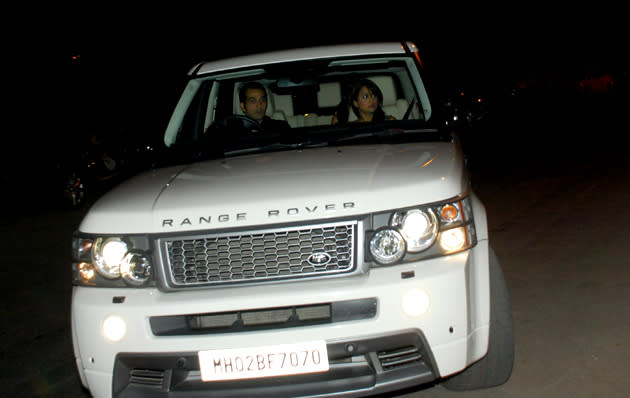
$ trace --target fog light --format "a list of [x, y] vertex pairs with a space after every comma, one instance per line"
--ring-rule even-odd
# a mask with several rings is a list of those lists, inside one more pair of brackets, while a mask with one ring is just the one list
[[455, 251], [461, 249], [465, 245], [466, 241], [466, 235], [465, 231], [463, 227], [459, 227], [442, 232], [440, 236], [440, 244], [443, 249], [448, 252]]
[[429, 307], [430, 303], [428, 295], [423, 291], [419, 289], [412, 289], [405, 293], [402, 298], [402, 307], [405, 314], [411, 317], [417, 317], [421, 316], [426, 313]]
[[103, 333], [105, 337], [109, 340], [113, 342], [118, 342], [122, 340], [126, 334], [127, 329], [125, 321], [121, 317], [113, 315], [110, 315], [104, 320], [103, 325]]

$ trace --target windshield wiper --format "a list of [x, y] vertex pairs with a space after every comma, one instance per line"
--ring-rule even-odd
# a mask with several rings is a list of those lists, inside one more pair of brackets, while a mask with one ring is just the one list
[[272, 143], [274, 144], [263, 145], [259, 146], [236, 149], [224, 152], [225, 156], [234, 156], [253, 153], [260, 152], [264, 152], [277, 150], [290, 149], [296, 148], [299, 144], [294, 144]]
[[355, 123], [340, 127], [335, 127], [312, 134], [305, 134], [293, 137], [292, 142], [275, 142], [268, 144], [255, 144], [247, 146], [225, 150], [223, 155], [228, 157], [256, 153], [296, 149], [314, 148], [335, 145], [345, 145], [357, 141], [381, 140], [396, 139], [402, 137], [403, 141], [419, 135], [424, 136], [429, 135], [423, 139], [430, 139], [429, 137], [440, 132], [435, 128], [426, 128], [423, 123], [419, 125], [417, 120], [411, 121], [388, 121], [380, 123]]
[[256, 153], [261, 153], [279, 150], [287, 150], [294, 149], [311, 148], [325, 146], [327, 145], [327, 142], [318, 142], [314, 143], [307, 141], [308, 142], [286, 143], [274, 143], [266, 145], [236, 149], [224, 152], [224, 156], [236, 156], [245, 154]]
[[350, 141], [359, 140], [366, 138], [370, 138], [379, 137], [377, 138], [385, 137], [389, 137], [401, 134], [405, 134], [405, 130], [386, 129], [388, 130], [384, 130], [365, 132], [358, 133], [346, 135], [331, 139], [328, 143], [341, 143]]
[[389, 127], [391, 128], [371, 129], [368, 131], [351, 131], [350, 133], [335, 137], [330, 137], [327, 144], [344, 143], [358, 140], [378, 138], [377, 139], [407, 135], [409, 136], [420, 133], [435, 133], [439, 131], [434, 128], [415, 128], [411, 129], [397, 128]]

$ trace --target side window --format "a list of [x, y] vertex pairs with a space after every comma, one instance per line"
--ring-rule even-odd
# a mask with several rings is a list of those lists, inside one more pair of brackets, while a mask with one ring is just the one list
[[415, 114], [417, 111], [417, 115], [412, 115], [415, 117], [426, 120], [430, 120], [432, 113], [432, 108], [422, 79], [419, 72], [419, 66], [413, 60], [408, 63], [409, 74], [417, 99], [416, 104], [417, 110], [413, 109]]
[[413, 82], [407, 71], [399, 73], [398, 78], [400, 91], [405, 102], [403, 103], [405, 107], [404, 115], [407, 115], [408, 119], [415, 119], [424, 120], [424, 114], [419, 95]]
[[179, 144], [193, 143], [197, 141], [202, 137], [211, 116], [212, 108], [210, 98], [214, 84], [211, 80], [203, 83], [190, 103], [182, 121], [179, 129], [176, 142]]
[[212, 95], [215, 109], [214, 112], [214, 120], [220, 120], [232, 115], [237, 114], [239, 109], [237, 87], [238, 89], [239, 84], [233, 81], [225, 80], [219, 83], [218, 81]]

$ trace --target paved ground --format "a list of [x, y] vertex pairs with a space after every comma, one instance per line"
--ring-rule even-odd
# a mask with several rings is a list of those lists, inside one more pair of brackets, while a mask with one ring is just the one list
[[36, 209], [32, 213], [6, 214], [0, 232], [2, 259], [0, 283], [2, 298], [0, 310], [2, 328], [0, 332], [1, 355], [0, 360], [0, 397], [83, 397], [75, 371], [70, 333], [69, 313], [70, 305], [70, 237], [81, 217], [81, 212], [61, 212]]
[[[555, 159], [552, 170], [535, 162], [519, 167], [493, 167], [491, 163], [484, 164], [484, 173], [473, 172], [474, 189], [487, 205], [492, 243], [502, 264], [512, 296], [516, 343], [516, 358], [512, 378], [504, 386], [484, 391], [453, 393], [439, 386], [397, 392], [398, 396], [419, 398], [452, 397], [625, 397], [630, 389], [630, 380], [627, 375], [630, 364], [630, 268], [628, 262], [630, 247], [627, 243], [630, 230], [630, 198], [629, 157], [616, 154], [610, 158], [588, 155], [588, 150], [562, 167], [563, 159]], [[0, 241], [2, 256], [0, 286], [2, 291], [0, 343], [0, 397], [88, 397], [81, 388], [74, 367], [69, 328], [70, 284], [70, 256], [69, 237], [83, 214], [79, 211], [54, 211], [43, 209], [17, 214], [6, 214], [1, 219]]]
[[630, 268], [628, 262], [630, 247], [627, 243], [630, 230], [630, 212], [626, 209], [630, 199], [629, 162], [617, 159], [617, 163], [609, 167], [596, 162], [586, 163], [579, 168], [548, 176], [517, 180], [511, 178], [478, 188], [479, 194], [488, 205], [492, 242], [501, 261], [512, 297], [516, 347], [515, 365], [511, 379], [503, 386], [489, 390], [461, 393], [450, 392], [439, 386], [420, 391], [407, 392], [399, 396], [408, 398], [467, 397], [626, 397], [630, 388], [630, 381], [627, 376], [630, 365]]

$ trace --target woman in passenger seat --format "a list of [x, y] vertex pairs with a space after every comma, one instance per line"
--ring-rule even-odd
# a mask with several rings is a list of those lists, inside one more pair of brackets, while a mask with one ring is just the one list
[[383, 96], [381, 91], [375, 83], [368, 79], [360, 79], [353, 87], [352, 92], [348, 100], [340, 102], [336, 113], [332, 119], [332, 124], [343, 124], [349, 122], [349, 109], [351, 108], [357, 119], [352, 122], [380, 122], [386, 120], [396, 120], [391, 116], [386, 116], [382, 108]]

